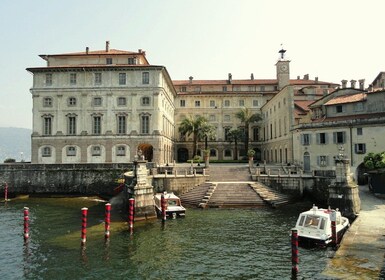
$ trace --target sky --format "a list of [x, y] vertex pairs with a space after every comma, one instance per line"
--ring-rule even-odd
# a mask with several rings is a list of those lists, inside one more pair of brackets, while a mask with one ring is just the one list
[[53, 54], [85, 51], [86, 46], [93, 50], [105, 49], [105, 41], [110, 41], [110, 48], [132, 51], [145, 50], [150, 64], [165, 66], [173, 80], [182, 80], [192, 76], [196, 79], [226, 79], [229, 72], [234, 79], [248, 79], [253, 72], [255, 79], [274, 79], [276, 62], [282, 45], [290, 62], [290, 75], [292, 79], [309, 73], [311, 79], [318, 77], [320, 81], [339, 83], [343, 80], [364, 79], [366, 88], [381, 71], [385, 71], [385, 30], [383, 20], [385, 0], [324, 0], [320, 1], [302, 0], [116, 0], [33, 0], [0, 0], [0, 127], [11, 127], [32, 128], [32, 98], [29, 90], [32, 86], [33, 76], [25, 68], [45, 66], [45, 61], [37, 55], [44, 54]]

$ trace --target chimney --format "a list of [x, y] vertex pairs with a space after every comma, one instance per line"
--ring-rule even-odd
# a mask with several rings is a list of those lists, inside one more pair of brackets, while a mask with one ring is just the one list
[[189, 83], [192, 84], [193, 78], [191, 75], [189, 78]]
[[300, 76], [297, 76], [297, 80], [300, 80]]
[[315, 82], [318, 83], [318, 77], [315, 77]]
[[108, 41], [106, 41], [106, 52], [109, 52], [109, 46], [110, 42]]
[[350, 82], [351, 84], [351, 88], [355, 88], [356, 80], [353, 80], [353, 78]]
[[373, 91], [373, 84], [369, 84], [368, 90], [369, 92]]
[[309, 80], [309, 74], [305, 74], [307, 75], [304, 75], [303, 79], [305, 80]]
[[230, 72], [228, 75], [228, 82], [231, 83], [232, 81], [232, 75]]
[[142, 49], [138, 49], [138, 53], [142, 53]]
[[89, 47], [86, 47], [86, 53], [88, 56], [89, 52]]
[[346, 88], [347, 84], [347, 80], [341, 80], [342, 87], [343, 89]]
[[360, 79], [359, 82], [359, 88], [362, 90], [364, 90], [364, 87], [365, 79]]
[[252, 72], [250, 78], [252, 80], [254, 80], [254, 76]]

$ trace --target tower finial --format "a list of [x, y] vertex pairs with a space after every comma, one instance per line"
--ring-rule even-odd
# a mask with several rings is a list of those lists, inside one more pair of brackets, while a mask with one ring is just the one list
[[284, 57], [286, 50], [283, 49], [283, 44], [281, 44], [281, 50], [280, 48], [279, 52], [281, 56], [282, 57], [280, 57], [283, 61]]

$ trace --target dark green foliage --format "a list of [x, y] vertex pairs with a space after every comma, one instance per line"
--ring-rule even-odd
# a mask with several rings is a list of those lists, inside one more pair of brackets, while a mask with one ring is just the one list
[[376, 169], [385, 168], [385, 150], [384, 152], [376, 153], [377, 154], [370, 152], [372, 153], [370, 153], [364, 157], [364, 164], [366, 168], [371, 169]]

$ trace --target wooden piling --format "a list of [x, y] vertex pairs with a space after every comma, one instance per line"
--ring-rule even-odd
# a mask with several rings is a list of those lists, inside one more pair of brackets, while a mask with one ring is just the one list
[[29, 209], [28, 207], [24, 207], [24, 232], [23, 237], [24, 235], [24, 241], [27, 241], [29, 238]]
[[81, 234], [81, 244], [83, 247], [86, 243], [86, 238], [87, 226], [87, 222], [88, 208], [85, 208], [85, 207], [81, 209], [82, 216], [81, 221], [82, 219]]
[[135, 204], [135, 200], [134, 198], [130, 198], [129, 201], [129, 229], [131, 234], [133, 233], [134, 225], [134, 214]]
[[291, 239], [292, 253], [291, 260], [292, 258], [292, 275], [294, 276], [298, 274], [298, 265], [299, 261], [298, 252], [298, 232], [296, 229], [292, 229]]
[[110, 221], [111, 209], [111, 205], [112, 204], [108, 203], [106, 204], [105, 205], [105, 239], [109, 239], [110, 235]]

